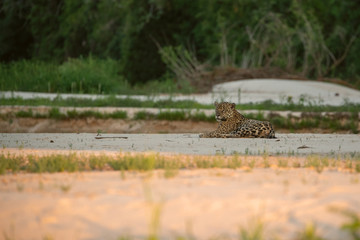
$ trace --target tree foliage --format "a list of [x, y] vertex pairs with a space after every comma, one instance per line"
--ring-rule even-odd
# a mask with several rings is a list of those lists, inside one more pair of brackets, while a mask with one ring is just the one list
[[42, 60], [61, 63], [73, 58], [92, 56], [97, 58], [117, 60], [119, 73], [132, 83], [141, 83], [149, 80], [162, 78], [167, 71], [171, 71], [171, 64], [180, 60], [164, 58], [164, 54], [172, 49], [181, 49], [193, 56], [198, 62], [209, 66], [238, 67], [248, 68], [259, 67], [278, 67], [308, 77], [316, 78], [323, 77], [339, 77], [354, 82], [360, 78], [360, 59], [358, 55], [360, 48], [360, 2], [351, 0], [262, 0], [258, 1], [248, 0], [114, 0], [98, 0], [94, 1], [80, 0], [3, 0], [0, 4], [0, 62], [8, 62], [24, 59]]

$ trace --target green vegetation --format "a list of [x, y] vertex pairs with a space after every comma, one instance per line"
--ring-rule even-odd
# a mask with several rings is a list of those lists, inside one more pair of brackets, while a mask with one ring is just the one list
[[122, 79], [117, 75], [116, 70], [117, 63], [113, 60], [96, 60], [91, 57], [84, 59], [72, 59], [58, 66], [57, 64], [37, 61], [30, 61], [24, 60], [11, 63], [7, 65], [0, 65], [1, 86], [1, 90], [24, 90], [38, 92], [52, 92], [91, 93], [96, 93], [109, 92], [113, 89], [118, 91], [117, 86], [122, 83]]
[[342, 229], [347, 230], [355, 240], [360, 240], [360, 216], [353, 212], [348, 210], [349, 211], [344, 210], [343, 209], [342, 214], [348, 217], [349, 219], [350, 220], [346, 223], [342, 225]]
[[130, 85], [125, 78], [118, 74], [119, 61], [109, 59], [101, 60], [90, 56], [87, 58], [71, 59], [61, 64], [57, 64], [49, 62], [23, 60], [6, 64], [0, 64], [0, 91], [26, 91], [56, 93], [66, 93], [117, 94], [143, 94], [147, 95], [161, 93], [170, 93], [174, 92], [189, 93], [193, 91], [190, 86], [183, 85], [180, 91], [177, 85], [169, 79], [162, 81], [152, 81], [139, 85]]
[[[123, 111], [115, 111], [111, 113], [103, 113], [96, 111], [88, 110], [79, 112], [79, 111], [74, 110], [70, 110], [65, 113], [60, 112], [59, 108], [51, 108], [48, 112], [47, 114], [40, 114], [38, 113], [34, 114], [32, 108], [27, 111], [25, 111], [21, 110], [15, 113], [15, 117], [20, 118], [48, 118], [61, 120], [68, 119], [81, 119], [93, 117], [93, 118], [102, 119], [107, 119], [111, 118], [116, 119], [126, 119], [127, 117], [127, 112]], [[10, 115], [0, 115], [3, 118], [10, 118], [12, 117], [11, 113]]]
[[[247, 118], [270, 121], [276, 129], [287, 129], [293, 132], [305, 129], [323, 129], [328, 132], [347, 131], [354, 133], [358, 133], [358, 112], [348, 113], [332, 113], [328, 114], [316, 113], [302, 113], [302, 117], [299, 117], [289, 114], [285, 117], [278, 114], [270, 113], [265, 117], [261, 111], [256, 114], [244, 114]], [[82, 119], [90, 117], [100, 119], [129, 119], [126, 111], [119, 110], [109, 113], [104, 113], [99, 111], [75, 109], [63, 111], [56, 107], [51, 107], [48, 111], [49, 112], [41, 114], [30, 108], [26, 111], [20, 110], [17, 112], [4, 114], [0, 114], [1, 119], [26, 118], [48, 118], [61, 120], [72, 119]], [[192, 121], [215, 122], [215, 118], [214, 114], [208, 115], [200, 110], [194, 112], [187, 109], [180, 110], [168, 110], [170, 109], [161, 110], [157, 113], [149, 112], [145, 110], [136, 112], [132, 119], [133, 120], [156, 120], [179, 121]], [[179, 105], [180, 107], [186, 104], [192, 104], [192, 102], [184, 102]], [[173, 103], [176, 107], [177, 102], [170, 102], [170, 107]], [[194, 106], [198, 104], [193, 102]]]
[[[155, 203], [148, 200], [151, 207], [151, 214], [150, 221], [149, 232], [148, 236], [144, 236], [143, 240], [144, 239], [153, 240], [160, 240], [161, 236], [159, 234], [160, 229], [161, 231], [160, 224], [161, 212], [163, 207], [161, 203]], [[265, 230], [264, 224], [260, 221], [249, 225], [251, 226], [246, 228], [241, 225], [238, 240], [261, 240], [265, 239], [264, 235], [268, 234]], [[325, 240], [327, 239], [322, 237], [316, 233], [316, 225], [312, 224], [307, 224], [304, 229], [301, 229], [295, 239], [302, 240]], [[3, 231], [3, 235], [6, 240], [16, 240], [15, 233], [15, 229], [12, 227], [10, 227], [9, 231]], [[191, 232], [184, 235], [175, 235], [174, 238], [176, 240], [196, 240], [196, 239]], [[139, 236], [133, 237], [130, 235], [122, 235], [115, 239], [120, 240], [126, 240], [139, 239]], [[212, 239], [225, 240], [230, 238], [227, 235], [222, 233], [221, 235], [214, 237], [208, 239]], [[353, 235], [353, 231], [349, 230], [352, 238], [348, 240], [358, 240], [359, 238], [358, 234]], [[41, 239], [46, 240], [50, 240], [55, 239], [50, 235], [46, 235]], [[284, 238], [274, 237], [269, 239], [276, 239], [280, 240]], [[348, 211], [353, 215], [359, 218], [354, 212]], [[65, 189], [63, 193], [65, 193], [69, 190]], [[351, 222], [352, 225], [357, 223]]]
[[194, 113], [192, 113], [189, 111], [181, 110], [183, 111], [160, 111], [158, 114], [150, 113], [146, 111], [140, 111], [135, 114], [134, 119], [135, 120], [158, 120], [179, 121], [183, 121], [187, 120], [196, 121], [201, 121], [214, 122], [215, 120], [215, 115], [213, 114], [209, 116], [207, 116], [204, 112], [198, 111]]
[[250, 226], [246, 227], [240, 227], [239, 235], [239, 239], [242, 240], [264, 240], [264, 223], [259, 219], [253, 220], [253, 223], [250, 224]]
[[[41, 98], [23, 99], [19, 97], [5, 98], [0, 96], [0, 106], [14, 106], [18, 105], [35, 106], [45, 106], [60, 107], [64, 106], [79, 107], [131, 107], [154, 108], [162, 108], [166, 109], [170, 108], [187, 109], [214, 109], [213, 104], [202, 104], [192, 100], [182, 100], [176, 101], [171, 96], [167, 99], [159, 100], [155, 100], [150, 94], [146, 100], [139, 100], [131, 97], [123, 98], [119, 98], [111, 95], [96, 99], [76, 98], [65, 98], [57, 97], [53, 99]], [[360, 104], [351, 103], [344, 101], [344, 104], [340, 106], [333, 106], [317, 104], [308, 100], [304, 97], [305, 100], [302, 100], [296, 103], [292, 101], [284, 101], [281, 103], [276, 103], [271, 100], [267, 100], [259, 103], [246, 103], [237, 105], [237, 109], [241, 111], [248, 110], [289, 111], [304, 112], [314, 113], [312, 112], [343, 112], [358, 113], [360, 108]], [[259, 117], [263, 117], [260, 114]]]
[[306, 114], [308, 113], [303, 113], [301, 117], [297, 117], [290, 114], [286, 117], [283, 117], [277, 114], [271, 114], [265, 118], [263, 114], [260, 112], [257, 114], [247, 114], [246, 117], [259, 120], [263, 120], [270, 121], [276, 129], [288, 129], [291, 131], [295, 131], [303, 129], [314, 129], [316, 128], [321, 129], [325, 129], [334, 132], [338, 131], [343, 130], [349, 131], [353, 133], [358, 133], [358, 129], [359, 117], [357, 111], [351, 114], [347, 113], [343, 114], [323, 115], [320, 113], [317, 114], [315, 113]]
[[[162, 238], [159, 236], [160, 226], [160, 220], [161, 216], [162, 204], [160, 203], [154, 203], [151, 201], [148, 203], [151, 204], [151, 214], [149, 230], [149, 235], [144, 237], [143, 239], [154, 240], [159, 240]], [[240, 228], [240, 232], [238, 238], [240, 240], [262, 240], [266, 238], [264, 236], [265, 232], [265, 228], [261, 222], [257, 222], [252, 224], [248, 228], [242, 227]], [[305, 228], [299, 231], [298, 236], [294, 239], [305, 240], [327, 240], [316, 233], [316, 226], [313, 224], [308, 224]], [[3, 233], [4, 238], [7, 240], [16, 240], [14, 227], [10, 227], [9, 232], [5, 231]], [[174, 236], [174, 240], [196, 240], [192, 233], [186, 233], [186, 235], [178, 235]], [[126, 240], [139, 239], [139, 236], [133, 237], [130, 235], [124, 235], [115, 239], [119, 240]], [[220, 235], [209, 239], [225, 240], [230, 238], [225, 234]], [[44, 240], [50, 240], [54, 239], [51, 235], [47, 235], [42, 238]], [[358, 240], [359, 236], [354, 234], [350, 240]], [[284, 238], [275, 237], [277, 238], [269, 238], [272, 239], [276, 239], [280, 240]], [[353, 212], [348, 211], [352, 214], [356, 216], [357, 215]], [[67, 189], [63, 191], [65, 194], [68, 190]], [[350, 231], [351, 235], [354, 233]]]
[[117, 98], [114, 96], [106, 96], [106, 97], [93, 100], [92, 99], [72, 98], [68, 98], [64, 99], [59, 97], [52, 100], [44, 98], [25, 99], [19, 98], [1, 98], [0, 105], [9, 105], [13, 106], [17, 105], [38, 106], [40, 105], [45, 106], [62, 107], [60, 106], [83, 107], [132, 107], [155, 108], [181, 108], [206, 109], [214, 108], [213, 105], [208, 105], [200, 104], [194, 101], [190, 100], [175, 101], [170, 98], [168, 99], [155, 101], [151, 96], [146, 100], [142, 101], [128, 97], [129, 98]]
[[302, 240], [325, 240], [325, 239], [319, 236], [316, 232], [316, 227], [312, 224], [308, 224], [303, 231], [299, 233], [299, 235], [297, 239]]
[[264, 160], [259, 157], [247, 159], [247, 155], [240, 155], [236, 153], [231, 156], [224, 156], [220, 154], [215, 156], [188, 156], [182, 155], [169, 157], [158, 154], [140, 154], [120, 153], [116, 156], [100, 155], [92, 155], [84, 156], [80, 154], [73, 153], [69, 154], [55, 154], [44, 156], [0, 154], [0, 174], [26, 172], [32, 173], [55, 172], [70, 172], [81, 171], [104, 170], [135, 171], [151, 171], [157, 169], [163, 169], [165, 177], [172, 177], [176, 175], [179, 169], [200, 169], [217, 168], [240, 169], [269, 168], [269, 166], [275, 166], [278, 168], [307, 168], [316, 170], [319, 173], [327, 169], [331, 169], [336, 170], [341, 168], [353, 172], [359, 172], [360, 157], [359, 153], [345, 156], [329, 156], [311, 155], [306, 158], [305, 162], [300, 158], [296, 158], [291, 160], [283, 159], [280, 157], [275, 160], [263, 155]]
[[353, 85], [360, 86], [360, 61], [357, 54], [360, 49], [360, 5], [358, 1], [348, 0], [312, 0], [298, 1], [294, 0], [248, 1], [217, 0], [213, 1], [203, 0], [193, 1], [189, 0], [167, 1], [140, 0], [92, 1], [52, 0], [44, 2], [30, 1], [24, 2], [5, 0], [0, 6], [1, 13], [0, 24], [2, 30], [0, 38], [0, 90], [96, 93], [124, 93], [149, 81], [166, 82], [168, 89], [144, 88], [159, 91], [184, 91], [190, 84], [199, 90], [228, 75], [215, 75], [222, 68], [226, 74], [235, 69], [279, 69], [276, 72], [312, 78], [340, 78]]

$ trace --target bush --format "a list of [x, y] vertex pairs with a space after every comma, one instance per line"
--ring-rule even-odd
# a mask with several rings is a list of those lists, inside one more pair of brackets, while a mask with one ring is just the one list
[[[360, 61], [357, 54], [360, 50], [360, 1], [347, 0], [312, 1], [280, 0], [266, 1], [200, 0], [196, 1], [186, 0], [170, 1], [136, 0], [110, 1], [106, 0], [92, 1], [53, 0], [41, 2], [27, 1], [20, 5], [18, 1], [5, 0], [0, 6], [1, 13], [0, 60], [9, 63], [9, 66], [0, 65], [0, 90], [18, 90], [52, 92], [97, 93], [127, 93], [128, 84], [140, 86], [151, 80], [169, 80], [172, 89], [167, 88], [160, 91], [173, 91], [188, 85], [187, 81], [209, 81], [200, 76], [205, 69], [210, 70], [216, 66], [245, 68], [262, 67], [274, 67], [311, 78], [333, 77], [345, 79], [353, 84], [360, 85]], [[32, 64], [21, 59], [32, 59]]]

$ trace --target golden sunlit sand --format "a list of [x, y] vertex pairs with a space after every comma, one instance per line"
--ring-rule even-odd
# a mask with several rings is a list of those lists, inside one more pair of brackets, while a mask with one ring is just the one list
[[[202, 169], [193, 167], [174, 169], [115, 171], [91, 171], [68, 173], [31, 173], [19, 172], [15, 174], [8, 173], [0, 176], [0, 228], [5, 239], [118, 239], [122, 237], [133, 239], [156, 237], [171, 239], [179, 237], [202, 239], [219, 238], [239, 239], [241, 229], [248, 232], [260, 231], [265, 239], [295, 239], [311, 225], [315, 228], [314, 233], [326, 239], [352, 239], [349, 232], [341, 229], [342, 225], [352, 221], [347, 212], [359, 216], [360, 210], [360, 176], [355, 167], [359, 160], [351, 160], [351, 169], [347, 160], [325, 159], [330, 164], [320, 170], [307, 164], [311, 157], [280, 156], [222, 156], [205, 156], [161, 154], [164, 159], [171, 161], [228, 161], [235, 157], [243, 162], [236, 168], [218, 168]], [[2, 149], [1, 154], [9, 156], [33, 156], [37, 157], [75, 154], [80, 161], [92, 156], [104, 156], [113, 157], [129, 154], [141, 156], [151, 155], [160, 156], [155, 153], [119, 153], [99, 151], [43, 150], [21, 149]]]

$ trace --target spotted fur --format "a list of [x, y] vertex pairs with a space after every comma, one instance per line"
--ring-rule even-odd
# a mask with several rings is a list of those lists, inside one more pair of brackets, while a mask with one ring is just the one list
[[219, 123], [218, 127], [215, 131], [204, 133], [199, 135], [200, 138], [275, 138], [275, 133], [273, 128], [270, 122], [264, 121], [260, 121], [246, 118], [235, 109], [235, 104], [226, 102], [219, 103], [215, 102], [216, 112], [215, 118]]

